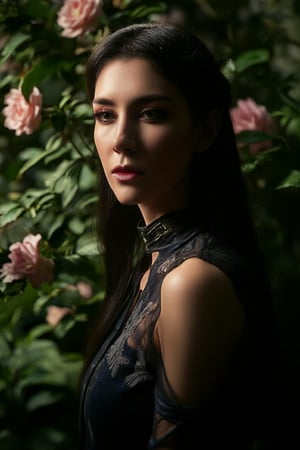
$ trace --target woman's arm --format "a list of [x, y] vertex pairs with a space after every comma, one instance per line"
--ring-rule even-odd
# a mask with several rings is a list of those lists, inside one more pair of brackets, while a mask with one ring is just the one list
[[[220, 382], [241, 339], [245, 325], [244, 309], [237, 296], [230, 280], [220, 269], [198, 258], [193, 258], [187, 260], [167, 275], [163, 283], [161, 293], [161, 313], [157, 323], [156, 330], [162, 357], [165, 381], [161, 382], [163, 397], [171, 393], [170, 406], [176, 398], [176, 405], [187, 409], [200, 408], [214, 391]], [[159, 440], [166, 433], [171, 432], [171, 439], [167, 439], [170, 443], [168, 447], [161, 447], [172, 450], [176, 448], [176, 416], [178, 412], [174, 411], [174, 422], [170, 421], [165, 417], [157, 415], [155, 427], [155, 440]], [[172, 414], [172, 406], [170, 412]]]

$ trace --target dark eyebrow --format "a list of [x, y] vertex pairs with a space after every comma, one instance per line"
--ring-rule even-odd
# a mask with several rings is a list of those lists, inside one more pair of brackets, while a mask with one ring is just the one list
[[[150, 102], [155, 101], [160, 101], [173, 102], [172, 98], [166, 95], [160, 94], [155, 94], [151, 95], [147, 95], [143, 96], [133, 99], [132, 103], [135, 104], [141, 104]], [[93, 100], [93, 104], [114, 106], [114, 101], [111, 100], [106, 98], [98, 97], [100, 98], [96, 98]]]

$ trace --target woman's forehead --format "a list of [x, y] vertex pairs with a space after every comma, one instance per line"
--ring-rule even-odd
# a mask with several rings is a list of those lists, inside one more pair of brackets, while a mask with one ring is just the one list
[[124, 95], [140, 97], [152, 95], [163, 96], [172, 98], [177, 96], [181, 96], [180, 92], [174, 84], [162, 76], [151, 61], [144, 58], [118, 58], [111, 61], [106, 64], [100, 73], [96, 81], [95, 90], [95, 100], [100, 97], [110, 98], [116, 96]]

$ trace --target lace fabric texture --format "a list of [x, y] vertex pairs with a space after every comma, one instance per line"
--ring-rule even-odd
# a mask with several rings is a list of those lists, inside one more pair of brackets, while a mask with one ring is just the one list
[[154, 232], [154, 239], [147, 243], [147, 251], [158, 251], [159, 255], [151, 269], [147, 284], [131, 311], [123, 321], [123, 325], [118, 333], [112, 336], [105, 352], [101, 349], [92, 362], [84, 381], [81, 398], [83, 430], [82, 450], [119, 450], [126, 448], [141, 450], [174, 450], [199, 449], [203, 450], [228, 448], [229, 442], [231, 449], [247, 449], [247, 442], [239, 435], [247, 418], [243, 418], [242, 405], [246, 400], [240, 396], [246, 382], [242, 354], [245, 354], [245, 348], [238, 352], [229, 371], [226, 381], [220, 385], [218, 393], [195, 407], [187, 407], [179, 403], [167, 379], [160, 354], [155, 345], [153, 331], [160, 312], [160, 289], [162, 281], [167, 273], [187, 258], [196, 257], [202, 258], [216, 265], [230, 277], [240, 299], [244, 301], [249, 293], [249, 271], [244, 261], [231, 249], [218, 242], [209, 234], [182, 224], [176, 216], [174, 226], [168, 222], [163, 228], [164, 233]]

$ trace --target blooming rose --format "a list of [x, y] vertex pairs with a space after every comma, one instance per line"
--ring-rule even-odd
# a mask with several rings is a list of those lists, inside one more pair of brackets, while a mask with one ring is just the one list
[[88, 31], [92, 30], [96, 23], [97, 18], [101, 12], [102, 6], [102, 0], [65, 0], [64, 4], [58, 13], [58, 17], [57, 22], [59, 26], [63, 28], [62, 36], [69, 38], [73, 38], [82, 35]]
[[[268, 112], [265, 106], [257, 104], [253, 99], [249, 98], [243, 100], [238, 100], [237, 107], [231, 109], [230, 113], [233, 125], [234, 131], [237, 134], [243, 131], [250, 130], [259, 131], [263, 132], [270, 133], [274, 132], [275, 128], [275, 124], [273, 119]], [[271, 146], [271, 142], [269, 140], [250, 144], [250, 150], [252, 153], [256, 153]]]
[[63, 317], [69, 314], [73, 314], [74, 312], [71, 308], [65, 307], [59, 307], [52, 305], [54, 306], [49, 306], [47, 309], [46, 322], [50, 324], [50, 325], [54, 327], [61, 321]]
[[40, 255], [39, 249], [39, 245], [41, 238], [40, 234], [35, 235], [29, 234], [23, 240], [23, 242], [16, 242], [9, 247], [10, 252], [9, 255], [10, 263], [5, 263], [0, 270], [0, 278], [3, 278], [3, 283], [9, 283], [27, 277], [34, 288], [38, 288], [44, 283], [50, 283], [53, 279], [53, 274], [52, 270], [54, 265], [53, 261]]
[[15, 134], [18, 136], [24, 133], [28, 135], [33, 133], [39, 126], [41, 121], [41, 116], [42, 96], [37, 87], [34, 87], [28, 101], [25, 98], [22, 93], [21, 89], [11, 89], [9, 93], [5, 97], [4, 101], [7, 106], [3, 109], [3, 113], [6, 118], [4, 122], [4, 126], [11, 130], [15, 130]]

